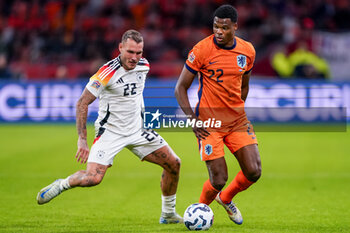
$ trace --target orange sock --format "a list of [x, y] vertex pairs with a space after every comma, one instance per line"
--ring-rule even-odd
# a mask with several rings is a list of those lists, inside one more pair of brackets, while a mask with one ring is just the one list
[[220, 199], [225, 203], [230, 203], [233, 198], [237, 193], [245, 190], [254, 183], [250, 181], [246, 178], [241, 169], [238, 173], [232, 182], [222, 191], [220, 195]]
[[200, 196], [199, 203], [203, 203], [208, 205], [214, 200], [216, 196], [220, 191], [214, 188], [211, 184], [209, 179], [204, 183], [202, 192]]

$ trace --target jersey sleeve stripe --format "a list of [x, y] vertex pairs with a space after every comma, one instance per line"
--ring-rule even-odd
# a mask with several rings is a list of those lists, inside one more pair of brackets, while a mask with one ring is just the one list
[[103, 70], [101, 70], [100, 74], [99, 72], [99, 77], [101, 77], [106, 73], [111, 70], [111, 66], [107, 66], [103, 67]]
[[120, 66], [119, 64], [115, 64], [115, 65], [110, 67], [107, 72], [102, 75], [101, 73], [99, 76], [101, 79], [102, 80], [106, 79], [104, 78], [110, 79], [116, 71]]
[[112, 68], [106, 66], [104, 67], [102, 67], [98, 74], [98, 77], [102, 79], [102, 76], [106, 73]]
[[113, 77], [114, 73], [120, 68], [120, 64], [118, 63], [117, 63], [112, 66], [104, 69], [101, 73], [98, 74], [98, 78], [101, 78], [99, 79], [105, 83], [103, 84], [107, 84], [109, 80]]
[[190, 67], [186, 62], [185, 65], [185, 66], [191, 73], [196, 74], [197, 74], [197, 71], [196, 71]]
[[110, 65], [106, 66], [106, 68], [98, 75], [101, 77], [103, 76], [108, 72], [113, 69], [117, 67], [120, 63], [118, 61], [114, 63], [113, 63]]
[[200, 102], [202, 97], [203, 85], [203, 76], [204, 75], [200, 74], [200, 81], [198, 93], [198, 101], [195, 111], [196, 116], [198, 117], [199, 115], [199, 110]]
[[101, 78], [101, 80], [107, 83], [113, 76], [116, 71], [117, 70], [112, 70], [110, 71]]

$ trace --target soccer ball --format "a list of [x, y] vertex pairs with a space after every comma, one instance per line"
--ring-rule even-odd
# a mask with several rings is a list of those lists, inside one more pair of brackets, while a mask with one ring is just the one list
[[190, 230], [207, 230], [212, 226], [214, 218], [214, 216], [213, 212], [209, 206], [205, 204], [201, 203], [197, 203], [191, 205], [185, 210], [183, 218], [185, 226]]

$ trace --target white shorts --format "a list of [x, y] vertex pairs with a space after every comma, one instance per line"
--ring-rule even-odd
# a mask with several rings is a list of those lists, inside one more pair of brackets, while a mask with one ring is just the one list
[[127, 148], [140, 158], [142, 161], [144, 157], [162, 147], [168, 145], [166, 141], [158, 134], [154, 130], [148, 129], [141, 129], [135, 133], [131, 135], [127, 136], [123, 136], [112, 132], [106, 129], [100, 137], [96, 138], [94, 143], [91, 148], [88, 160], [88, 162], [92, 162], [104, 165], [112, 165], [114, 157], [125, 147]]

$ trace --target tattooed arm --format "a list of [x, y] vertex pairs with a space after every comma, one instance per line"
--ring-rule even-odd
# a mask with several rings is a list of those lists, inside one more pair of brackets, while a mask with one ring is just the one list
[[75, 157], [76, 157], [78, 162], [82, 163], [86, 163], [89, 153], [89, 148], [87, 142], [87, 131], [86, 126], [88, 109], [88, 105], [92, 103], [96, 98], [93, 94], [85, 88], [80, 98], [77, 103], [76, 108], [76, 125], [78, 136], [78, 144], [77, 142], [78, 149]]

